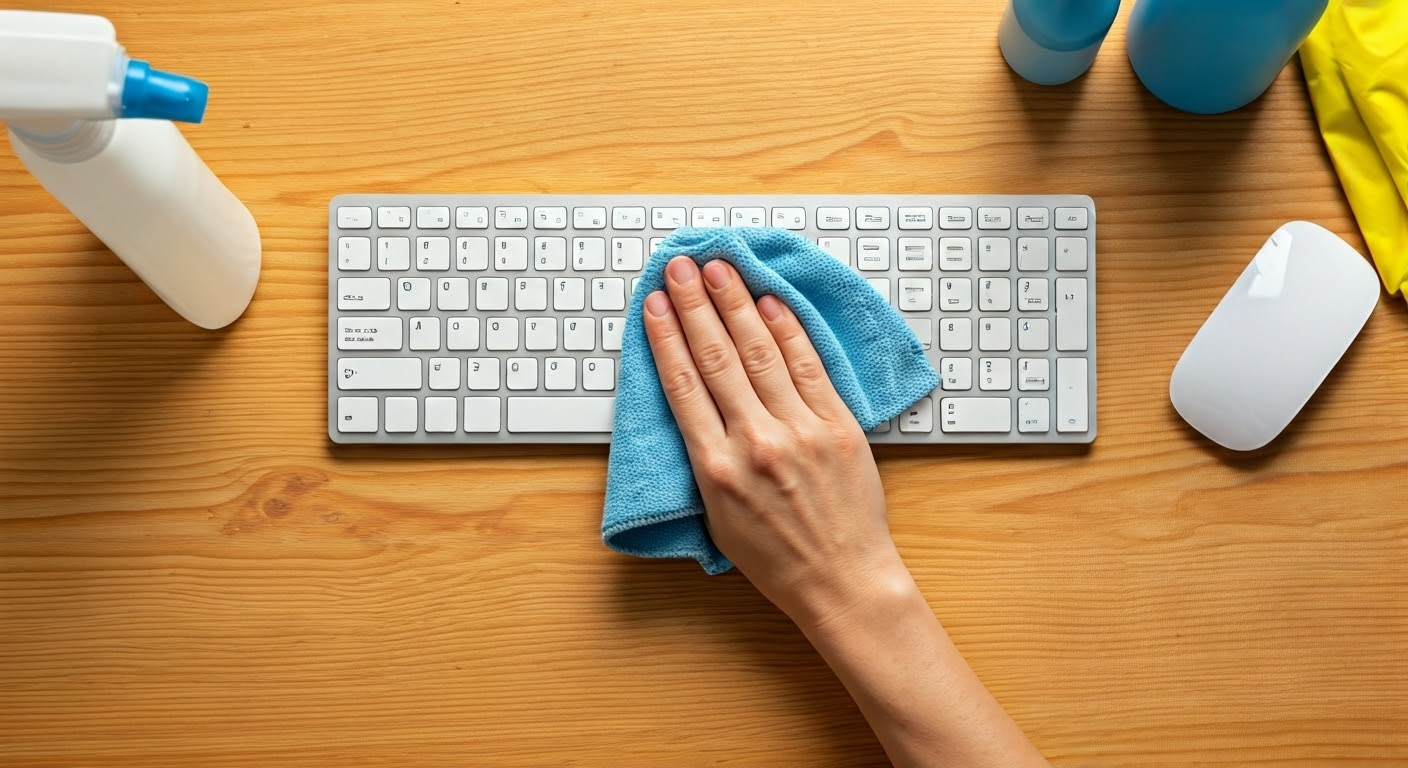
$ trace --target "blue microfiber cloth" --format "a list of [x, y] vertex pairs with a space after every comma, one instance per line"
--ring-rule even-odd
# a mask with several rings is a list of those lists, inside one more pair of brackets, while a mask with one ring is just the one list
[[914, 335], [894, 308], [854, 271], [807, 240], [782, 230], [753, 228], [678, 229], [655, 250], [634, 293], [624, 331], [602, 528], [605, 544], [622, 553], [655, 558], [694, 558], [712, 575], [733, 567], [711, 541], [700, 518], [704, 509], [679, 429], [663, 392], [642, 322], [644, 297], [664, 287], [664, 270], [670, 259], [685, 254], [701, 265], [719, 257], [733, 265], [756, 298], [772, 293], [789, 306], [806, 329], [840, 396], [866, 431], [894, 417], [936, 388], [939, 379]]

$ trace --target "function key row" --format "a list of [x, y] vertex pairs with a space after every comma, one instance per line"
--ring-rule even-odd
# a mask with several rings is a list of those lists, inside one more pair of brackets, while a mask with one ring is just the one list
[[[502, 206], [494, 207], [406, 207], [386, 206], [375, 208], [376, 227], [386, 229], [446, 229], [518, 229], [561, 230], [566, 229], [673, 230], [687, 225], [697, 227], [773, 227], [801, 231], [808, 227], [809, 211], [803, 207], [632, 207], [550, 207]], [[1081, 207], [1037, 207], [1017, 207], [1015, 214], [1007, 207], [956, 207], [820, 206], [812, 215], [817, 230], [934, 230], [1008, 230], [1014, 227], [1019, 230], [1083, 230], [1089, 227], [1088, 209]], [[344, 206], [337, 208], [337, 224], [340, 229], [371, 229], [373, 221], [372, 207]]]

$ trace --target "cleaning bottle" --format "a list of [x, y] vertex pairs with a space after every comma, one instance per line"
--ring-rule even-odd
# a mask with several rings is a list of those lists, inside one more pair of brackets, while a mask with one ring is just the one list
[[205, 328], [221, 328], [239, 317], [250, 302], [258, 280], [261, 258], [260, 236], [252, 215], [207, 167], [171, 121], [198, 123], [203, 119], [208, 87], [199, 81], [153, 69], [145, 62], [128, 58], [110, 22], [101, 16], [0, 10], [0, 119], [7, 121], [9, 138], [16, 154], [37, 180], [117, 255], [166, 303], [188, 321]]
[[1059, 85], [1072, 80], [1087, 71], [1092, 64], [1118, 12], [1119, 0], [1010, 0], [999, 28], [999, 47], [1004, 58], [1015, 72], [1027, 80], [1040, 85]]
[[1191, 113], [1214, 114], [1235, 110], [1258, 98], [1273, 82], [1324, 13], [1328, 0], [1138, 0], [1130, 14], [1127, 30], [1127, 47], [1132, 69], [1150, 93], [1171, 106]]

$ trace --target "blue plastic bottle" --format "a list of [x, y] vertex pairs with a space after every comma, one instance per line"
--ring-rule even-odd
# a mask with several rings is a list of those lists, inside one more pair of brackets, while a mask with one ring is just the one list
[[1138, 0], [1129, 17], [1127, 33], [1128, 53], [1135, 73], [1152, 94], [1175, 108], [1194, 113], [1215, 114], [1237, 109], [1258, 98], [1273, 82], [1323, 14], [1329, 0]]
[[1009, 66], [1023, 78], [1040, 85], [1057, 85], [1075, 79], [1090, 67], [1118, 11], [1119, 0], [1011, 0], [999, 29], [999, 47]]

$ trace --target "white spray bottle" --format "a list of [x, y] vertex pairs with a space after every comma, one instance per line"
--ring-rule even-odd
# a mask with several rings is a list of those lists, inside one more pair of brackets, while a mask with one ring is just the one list
[[207, 93], [205, 83], [156, 70], [126, 56], [110, 22], [101, 16], [0, 10], [0, 118], [8, 122], [10, 141], [17, 155], [36, 178], [171, 307], [189, 321], [205, 328], [220, 328], [240, 317], [252, 297], [260, 271], [261, 247], [258, 229], [249, 211], [210, 171], [170, 120], [197, 123], [203, 118]]

